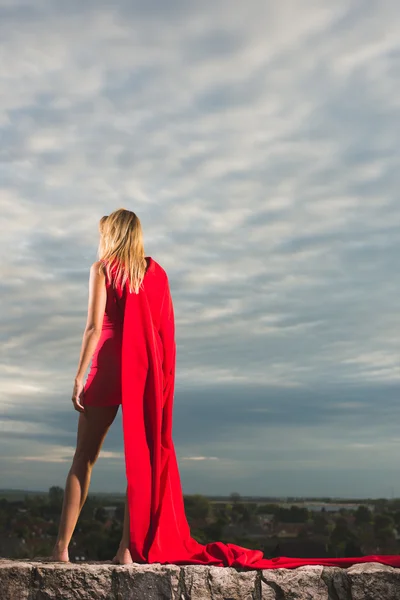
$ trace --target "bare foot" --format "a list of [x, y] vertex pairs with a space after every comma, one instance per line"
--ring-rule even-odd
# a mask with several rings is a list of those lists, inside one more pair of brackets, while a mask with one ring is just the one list
[[68, 549], [63, 549], [56, 543], [53, 549], [52, 556], [51, 554], [51, 559], [56, 562], [70, 562], [69, 559]]
[[129, 548], [119, 547], [117, 552], [112, 561], [113, 564], [132, 564], [133, 562], [131, 554]]

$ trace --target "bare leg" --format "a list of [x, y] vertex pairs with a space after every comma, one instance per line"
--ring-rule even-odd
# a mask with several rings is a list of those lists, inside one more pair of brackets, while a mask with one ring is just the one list
[[58, 534], [52, 554], [53, 560], [69, 562], [68, 547], [81, 510], [86, 500], [90, 483], [92, 468], [98, 457], [104, 438], [118, 411], [118, 406], [97, 407], [85, 406], [85, 412], [79, 415], [77, 438], [77, 445], [71, 468], [67, 477]]
[[122, 537], [120, 543], [118, 550], [112, 562], [118, 564], [129, 564], [133, 563], [129, 547], [130, 539], [130, 522], [128, 500], [127, 492], [126, 490], [125, 505], [124, 520]]

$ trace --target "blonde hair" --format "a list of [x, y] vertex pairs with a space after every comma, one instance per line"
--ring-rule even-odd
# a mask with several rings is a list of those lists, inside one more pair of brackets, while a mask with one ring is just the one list
[[[134, 212], [121, 208], [108, 215], [101, 217], [99, 224], [100, 240], [98, 250], [98, 259], [104, 262], [106, 271], [111, 281], [111, 263], [116, 262], [117, 267], [113, 281], [115, 288], [119, 282], [122, 288], [129, 279], [129, 292], [138, 294], [147, 268], [143, 242], [143, 234], [140, 220]], [[103, 263], [99, 267], [99, 272], [103, 270]]]

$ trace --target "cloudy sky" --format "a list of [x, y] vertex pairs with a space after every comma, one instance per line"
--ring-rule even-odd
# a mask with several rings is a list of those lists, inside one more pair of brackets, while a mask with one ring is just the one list
[[[289, 0], [126, 1], [0, 0], [1, 249], [2, 352], [1, 367], [1, 487], [46, 490], [52, 485], [64, 486], [75, 447], [78, 413], [72, 408], [71, 395], [86, 318], [89, 270], [97, 255], [99, 217], [123, 206], [138, 213], [143, 225], [146, 251], [168, 271], [175, 308], [177, 344], [176, 392], [173, 434], [184, 493], [383, 497], [400, 496], [400, 405], [399, 229], [400, 8], [397, 0]], [[91, 491], [125, 491], [125, 473], [120, 411], [107, 437], [92, 476]]]

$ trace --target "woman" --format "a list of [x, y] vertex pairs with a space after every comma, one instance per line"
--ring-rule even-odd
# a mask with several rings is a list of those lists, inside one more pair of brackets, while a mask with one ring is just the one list
[[[110, 217], [102, 216], [99, 225], [100, 236], [99, 253], [102, 259], [94, 263], [90, 270], [88, 315], [72, 397], [74, 407], [80, 414], [78, 423], [77, 444], [72, 465], [67, 477], [59, 530], [52, 557], [58, 561], [69, 561], [68, 547], [80, 513], [88, 493], [92, 468], [98, 456], [107, 431], [114, 420], [121, 402], [121, 372], [122, 320], [116, 302], [122, 286], [116, 292], [110, 284], [105, 265], [108, 260], [125, 258], [137, 290], [142, 282], [150, 259], [144, 257], [143, 239], [140, 221], [134, 213], [122, 209], [115, 211]], [[125, 564], [132, 562], [129, 547], [129, 513], [126, 499], [123, 532], [120, 545], [113, 562]], [[84, 385], [84, 376], [92, 356], [91, 367]]]
[[[185, 514], [180, 477], [172, 436], [172, 413], [174, 393], [176, 352], [173, 305], [167, 275], [164, 269], [150, 257], [145, 257], [141, 224], [134, 212], [120, 208], [100, 221], [99, 261], [93, 264], [90, 271], [88, 315], [72, 399], [75, 410], [80, 411], [76, 451], [67, 479], [58, 536], [52, 555], [54, 560], [68, 561], [68, 547], [81, 509], [87, 496], [91, 472], [106, 434], [122, 403], [124, 445], [127, 486], [122, 538], [113, 563], [149, 563], [196, 564], [239, 567], [251, 569], [290, 568], [312, 564], [347, 567], [355, 563], [373, 561], [400, 567], [400, 556], [369, 556], [350, 558], [264, 558], [261, 550], [248, 549], [231, 543], [213, 542], [203, 545], [192, 538]], [[82, 379], [92, 357], [91, 368], [85, 385]]]

